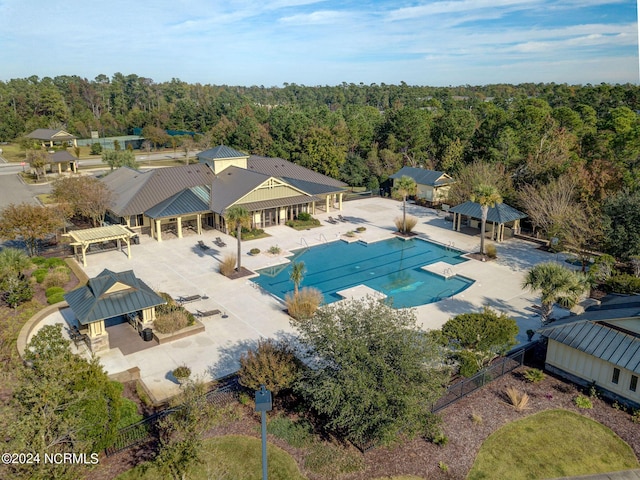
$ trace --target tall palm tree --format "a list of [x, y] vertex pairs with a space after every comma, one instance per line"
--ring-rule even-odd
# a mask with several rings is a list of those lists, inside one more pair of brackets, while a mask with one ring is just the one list
[[471, 201], [478, 203], [480, 205], [482, 214], [481, 223], [481, 235], [480, 252], [483, 256], [485, 252], [484, 249], [485, 239], [486, 223], [489, 207], [493, 208], [497, 204], [502, 203], [502, 198], [496, 187], [491, 185], [481, 184], [475, 187], [471, 196]]
[[541, 298], [541, 320], [544, 325], [548, 322], [554, 303], [566, 308], [571, 308], [576, 305], [581, 295], [585, 293], [589, 287], [589, 281], [586, 275], [579, 272], [573, 271], [558, 264], [553, 262], [537, 264], [528, 271], [523, 282], [522, 287], [534, 292], [540, 292]]
[[303, 279], [306, 272], [305, 270], [305, 266], [304, 262], [294, 262], [292, 265], [292, 269], [290, 275], [290, 279], [294, 284], [294, 295], [297, 295], [299, 286]]
[[232, 206], [226, 210], [224, 215], [225, 221], [229, 227], [232, 226], [236, 228], [237, 248], [237, 271], [240, 271], [241, 267], [241, 235], [242, 227], [250, 228], [251, 224], [251, 216], [249, 211], [245, 208], [241, 206]]
[[401, 233], [406, 233], [406, 200], [408, 196], [415, 195], [417, 191], [417, 185], [414, 179], [408, 176], [404, 175], [394, 183], [393, 194], [394, 198], [401, 198], [403, 202], [403, 232]]

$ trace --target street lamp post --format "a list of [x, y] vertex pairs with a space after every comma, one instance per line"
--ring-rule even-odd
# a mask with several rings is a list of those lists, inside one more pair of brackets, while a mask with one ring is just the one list
[[262, 479], [264, 480], [268, 480], [267, 471], [267, 450], [266, 427], [266, 412], [271, 411], [272, 409], [272, 396], [270, 391], [266, 389], [265, 385], [261, 385], [260, 390], [256, 391], [255, 396], [255, 406], [256, 412], [261, 412], [262, 452], [262, 472], [263, 470]]

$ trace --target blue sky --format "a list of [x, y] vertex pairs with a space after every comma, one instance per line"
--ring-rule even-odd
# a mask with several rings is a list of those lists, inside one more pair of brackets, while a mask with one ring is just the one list
[[175, 77], [190, 83], [279, 86], [286, 82], [308, 85], [336, 85], [342, 83], [377, 83], [443, 86], [500, 83], [545, 82], [580, 84], [639, 82], [637, 1], [627, 0], [367, 0], [363, 1], [347, 0], [126, 0], [0, 0], [0, 81], [31, 76], [77, 75], [91, 79], [99, 74], [132, 73], [161, 82]]

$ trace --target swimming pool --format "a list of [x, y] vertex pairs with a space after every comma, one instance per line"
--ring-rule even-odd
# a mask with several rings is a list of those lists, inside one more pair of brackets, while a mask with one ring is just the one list
[[[468, 261], [461, 257], [461, 252], [420, 239], [405, 240], [394, 238], [373, 243], [336, 241], [318, 246], [296, 250], [290, 260], [294, 262], [304, 262], [306, 272], [300, 287], [315, 287], [321, 291], [327, 304], [343, 299], [336, 292], [359, 285], [364, 285], [381, 292], [392, 298], [394, 307], [411, 307], [434, 302], [461, 292], [472, 284], [473, 280], [458, 276], [454, 276], [447, 279], [426, 271], [420, 267], [437, 262], [443, 262], [453, 265]], [[252, 280], [261, 287], [279, 298], [284, 299], [286, 293], [293, 291], [294, 286], [290, 279], [291, 263], [258, 270], [259, 276]]]

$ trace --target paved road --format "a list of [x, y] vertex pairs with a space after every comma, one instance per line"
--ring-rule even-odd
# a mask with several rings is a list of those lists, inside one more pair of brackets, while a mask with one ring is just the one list
[[26, 185], [17, 174], [12, 175], [0, 175], [0, 209], [12, 203], [25, 203], [40, 204], [35, 197], [37, 195], [50, 192], [51, 188], [51, 184], [41, 185]]

